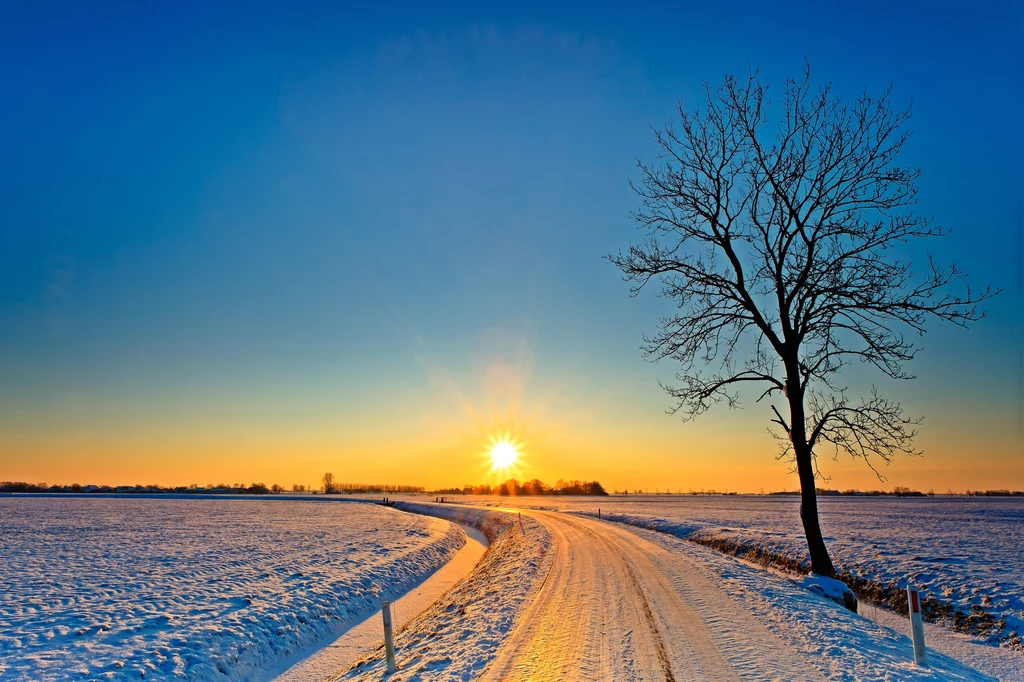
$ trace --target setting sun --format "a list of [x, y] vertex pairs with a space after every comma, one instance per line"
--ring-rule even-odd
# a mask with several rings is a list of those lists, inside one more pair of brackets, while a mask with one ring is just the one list
[[518, 454], [516, 447], [510, 442], [505, 439], [494, 444], [491, 450], [491, 456], [494, 469], [506, 469], [516, 462]]

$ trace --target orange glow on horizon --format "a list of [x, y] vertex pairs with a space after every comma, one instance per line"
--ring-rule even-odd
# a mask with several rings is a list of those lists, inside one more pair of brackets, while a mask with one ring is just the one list
[[[341, 482], [421, 485], [431, 489], [538, 479], [550, 485], [561, 479], [599, 480], [607, 490], [766, 492], [797, 489], [798, 482], [788, 463], [775, 460], [775, 444], [765, 433], [764, 416], [752, 411], [718, 410], [688, 424], [663, 414], [663, 397], [651, 389], [623, 401], [615, 391], [583, 391], [584, 379], [534, 372], [530, 345], [520, 334], [484, 333], [476, 349], [455, 360], [453, 370], [424, 350], [416, 357], [425, 377], [402, 391], [387, 384], [353, 402], [330, 375], [286, 390], [260, 392], [239, 386], [194, 402], [147, 394], [101, 399], [69, 398], [41, 413], [0, 413], [0, 480], [89, 485], [197, 485], [248, 483], [315, 485], [328, 470]], [[881, 482], [861, 460], [824, 461], [827, 488], [887, 489], [897, 486], [935, 492], [1024, 487], [1024, 461], [1020, 456], [1020, 438], [1008, 404], [1002, 411], [973, 414], [974, 422], [987, 436], [981, 453], [975, 433], [944, 426], [955, 421], [953, 408], [920, 409], [934, 418], [918, 439], [925, 458], [899, 458], [880, 471], [888, 478]]]

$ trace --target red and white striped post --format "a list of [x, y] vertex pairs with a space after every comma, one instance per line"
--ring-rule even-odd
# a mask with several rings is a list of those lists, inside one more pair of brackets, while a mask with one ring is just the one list
[[911, 625], [911, 633], [913, 644], [914, 656], [914, 660], [917, 665], [927, 666], [926, 650], [924, 640], [923, 619], [922, 619], [920, 594], [918, 588], [908, 584], [907, 590], [909, 613]]

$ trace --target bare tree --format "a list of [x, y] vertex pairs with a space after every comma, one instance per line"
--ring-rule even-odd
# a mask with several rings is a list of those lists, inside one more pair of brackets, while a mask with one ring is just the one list
[[335, 481], [334, 476], [332, 472], [328, 472], [324, 474], [322, 479], [323, 487], [325, 494], [334, 491]]
[[675, 401], [671, 410], [689, 421], [723, 400], [738, 408], [740, 386], [750, 385], [770, 404], [774, 434], [784, 443], [779, 456], [793, 459], [801, 487], [801, 515], [814, 574], [836, 575], [819, 527], [816, 496], [817, 456], [830, 443], [835, 458], [842, 452], [862, 459], [881, 477], [876, 466], [901, 453], [920, 454], [912, 446], [917, 420], [907, 418], [900, 404], [873, 391], [855, 402], [849, 398], [839, 372], [854, 361], [868, 363], [892, 379], [910, 379], [903, 366], [918, 352], [911, 336], [924, 333], [926, 320], [936, 318], [963, 326], [984, 316], [977, 305], [998, 292], [952, 294], [948, 288], [966, 277], [956, 265], [940, 266], [930, 258], [922, 275], [896, 255], [896, 247], [920, 239], [943, 236], [947, 230], [913, 213], [920, 170], [895, 165], [909, 134], [903, 128], [911, 112], [892, 107], [889, 90], [877, 98], [865, 94], [849, 102], [834, 94], [830, 85], [812, 86], [809, 67], [802, 79], [788, 79], [776, 104], [756, 72], [743, 79], [727, 75], [721, 84], [702, 86], [702, 104], [692, 112], [679, 107], [679, 124], [655, 133], [660, 152], [656, 165], [639, 162], [641, 209], [633, 216], [647, 236], [644, 242], [607, 258], [623, 272], [634, 296], [654, 279], [678, 310], [660, 321], [656, 335], [644, 337], [644, 355], [653, 360], [669, 358], [681, 363], [676, 385], [662, 385]]

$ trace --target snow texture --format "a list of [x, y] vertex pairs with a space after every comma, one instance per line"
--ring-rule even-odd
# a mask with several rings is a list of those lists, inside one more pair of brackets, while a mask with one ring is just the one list
[[[1024, 631], [1024, 533], [1024, 500], [1001, 498], [967, 498], [819, 497], [822, 526], [835, 564], [853, 574], [891, 588], [903, 591], [908, 581], [920, 585], [924, 596], [933, 595], [964, 613], [982, 607], [1003, 623], [1001, 647], [998, 635], [983, 639], [949, 631], [949, 621], [926, 625], [928, 645], [966, 662], [984, 673], [1000, 679], [1024, 679], [1024, 653], [1007, 647], [1013, 634]], [[799, 500], [793, 497], [733, 496], [629, 496], [597, 498], [485, 498], [481, 504], [560, 510], [613, 521], [682, 538], [731, 540], [804, 561], [808, 559], [799, 516]], [[858, 608], [902, 635], [910, 625], [904, 614], [885, 613], [862, 599]]]
[[[456, 680], [671, 679], [712, 679], [827, 679], [842, 682], [904, 680], [993, 680], [950, 657], [930, 650], [930, 668], [915, 666], [908, 638], [775, 575], [666, 534], [589, 521], [572, 522], [573, 515], [522, 515], [482, 511], [457, 506], [409, 505], [405, 508], [487, 526], [493, 542], [478, 570], [396, 636], [399, 672], [385, 676], [382, 650], [375, 651], [337, 680]], [[642, 643], [646, 619], [665, 648], [653, 654]], [[632, 582], [618, 575], [620, 566], [633, 576]], [[606, 574], [617, 578], [602, 588], [601, 577]], [[605, 617], [616, 611], [621, 618]]]
[[[550, 536], [542, 525], [526, 516], [460, 506], [397, 502], [396, 508], [416, 513], [439, 517], [477, 528], [485, 534], [489, 542], [488, 550], [473, 573], [399, 632], [395, 638], [396, 655], [401, 663], [397, 674], [388, 677], [389, 682], [405, 680], [428, 680], [439, 682], [476, 679], [493, 659], [540, 586], [550, 564]], [[385, 665], [383, 648], [378, 648], [334, 680], [378, 680], [383, 678]]]
[[[458, 550], [466, 536], [446, 518], [479, 528], [491, 543], [476, 570], [396, 635], [401, 670], [388, 680], [528, 679], [537, 657], [535, 629], [561, 643], [536, 679], [563, 679], [582, 664], [608, 674], [600, 679], [647, 679], [651, 651], [678, 672], [677, 679], [706, 679], [707, 663], [720, 659], [722, 679], [939, 680], [1023, 679], [1019, 652], [977, 645], [973, 639], [929, 629], [929, 668], [914, 666], [907, 631], [867, 606], [857, 616], [818, 594], [832, 591], [819, 580], [802, 590], [789, 577], [766, 571], [681, 539], [697, 534], [756, 542], [800, 558], [805, 556], [795, 499], [753, 497], [553, 499], [467, 498], [506, 510], [403, 502], [394, 510], [372, 505], [269, 499], [8, 498], [0, 505], [0, 675], [2, 680], [250, 679], [303, 648], [331, 638], [377, 611], [380, 603], [419, 583]], [[837, 564], [896, 582], [907, 578], [964, 604], [984, 604], [1019, 624], [1022, 589], [1020, 528], [1024, 503], [1000, 500], [901, 500], [889, 499], [822, 499], [822, 522]], [[378, 648], [335, 679], [366, 680], [383, 678], [383, 653]], [[569, 511], [620, 523], [602, 524], [573, 515], [514, 513], [513, 506]], [[558, 640], [562, 623], [572, 623], [581, 636]], [[605, 654], [589, 661], [595, 631]], [[645, 637], [640, 616], [664, 636]]]
[[[1005, 625], [987, 636], [992, 644], [1011, 641], [1014, 634], [1024, 635], [1024, 535], [1024, 500], [1009, 498], [963, 498], [819, 497], [820, 518], [825, 539], [837, 568], [878, 584], [903, 590], [910, 581], [922, 589], [922, 596], [931, 596], [966, 614], [980, 607]], [[759, 548], [806, 563], [806, 545], [799, 516], [799, 499], [790, 497], [732, 496], [630, 496], [596, 499], [493, 500], [491, 504], [536, 506], [597, 516], [599, 507], [604, 519], [702, 541], [725, 540]]]
[[274, 499], [165, 499], [0, 497], [0, 678], [6, 681], [109, 680], [245, 680], [304, 647], [333, 636], [377, 610], [382, 599], [407, 591], [444, 563], [466, 542], [464, 532], [452, 524], [375, 505]]
[[833, 601], [855, 612], [856, 598], [851, 589], [844, 583], [839, 580], [818, 575], [811, 574], [795, 580], [795, 583], [808, 590]]
[[[750, 611], [772, 634], [816, 666], [823, 678], [839, 682], [877, 682], [923, 680], [992, 680], [996, 678], [977, 672], [961, 662], [933, 650], [929, 650], [929, 668], [914, 665], [911, 644], [907, 635], [878, 625], [869, 619], [851, 612], [834, 602], [806, 590], [796, 589], [792, 581], [782, 576], [760, 570], [709, 549], [662, 534], [636, 530], [641, 536], [663, 545], [682, 556], [694, 559], [694, 565], [730, 597]], [[772, 657], [773, 651], [748, 651], [751, 656]]]

